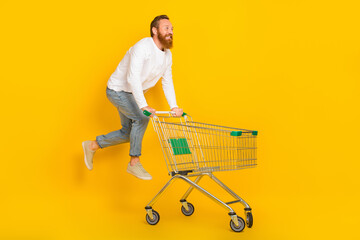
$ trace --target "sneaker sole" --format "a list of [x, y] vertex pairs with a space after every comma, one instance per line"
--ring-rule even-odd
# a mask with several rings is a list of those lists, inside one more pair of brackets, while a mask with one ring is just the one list
[[127, 173], [128, 173], [142, 180], [152, 180], [152, 177], [149, 178], [143, 177], [138, 176], [131, 172], [127, 169]]
[[83, 149], [84, 153], [84, 159], [86, 167], [90, 170], [92, 170], [92, 167], [91, 169], [87, 162], [86, 155], [85, 142], [82, 142]]

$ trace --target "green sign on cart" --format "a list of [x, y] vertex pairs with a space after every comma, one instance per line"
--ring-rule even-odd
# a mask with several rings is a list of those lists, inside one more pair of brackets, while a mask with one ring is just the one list
[[176, 138], [172, 139], [169, 139], [169, 141], [173, 150], [174, 155], [178, 155], [191, 154], [191, 152], [188, 145], [186, 138]]

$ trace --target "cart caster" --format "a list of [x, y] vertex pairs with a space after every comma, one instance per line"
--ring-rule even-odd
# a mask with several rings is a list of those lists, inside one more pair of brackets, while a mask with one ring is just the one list
[[[185, 202], [181, 203], [184, 205], [181, 208], [182, 213], [186, 216], [191, 216], [194, 212], [194, 207], [191, 203]], [[187, 204], [188, 210], [186, 210], [186, 207], [185, 209], [184, 204]]]
[[150, 214], [146, 214], [146, 221], [151, 225], [155, 225], [159, 222], [160, 218], [160, 217], [159, 213], [154, 210], [152, 210], [153, 219], [150, 219], [152, 218], [148, 215]]
[[232, 219], [230, 222], [230, 226], [233, 231], [238, 232], [244, 231], [243, 230], [245, 227], [245, 223], [244, 219], [238, 216], [237, 217], [239, 225], [237, 227], [235, 224]]
[[247, 212], [246, 215], [246, 224], [248, 228], [251, 228], [253, 225], [253, 216], [251, 212]]

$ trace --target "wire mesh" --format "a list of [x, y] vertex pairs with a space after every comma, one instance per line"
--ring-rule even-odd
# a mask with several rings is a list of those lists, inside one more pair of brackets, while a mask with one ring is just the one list
[[238, 170], [257, 166], [257, 157], [256, 153], [257, 147], [257, 135], [255, 131], [216, 125], [206, 123], [194, 122], [191, 117], [179, 118], [175, 118], [168, 116], [154, 117], [152, 121], [154, 128], [158, 135], [169, 173], [183, 171], [192, 171], [195, 173]]

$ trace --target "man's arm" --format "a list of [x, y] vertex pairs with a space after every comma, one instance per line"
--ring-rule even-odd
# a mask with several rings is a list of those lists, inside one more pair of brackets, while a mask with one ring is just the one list
[[144, 63], [146, 57], [146, 53], [144, 49], [143, 49], [141, 45], [134, 45], [130, 51], [130, 61], [128, 70], [127, 75], [127, 80], [130, 86], [132, 93], [139, 108], [142, 109], [146, 107], [148, 107], [148, 105], [144, 96], [142, 87], [141, 78], [141, 73]]
[[170, 107], [171, 111], [173, 111], [175, 112], [175, 116], [180, 116], [183, 114], [183, 110], [177, 106], [175, 92], [172, 77], [172, 59], [171, 57], [171, 61], [165, 72], [162, 77], [162, 85], [164, 93]]

